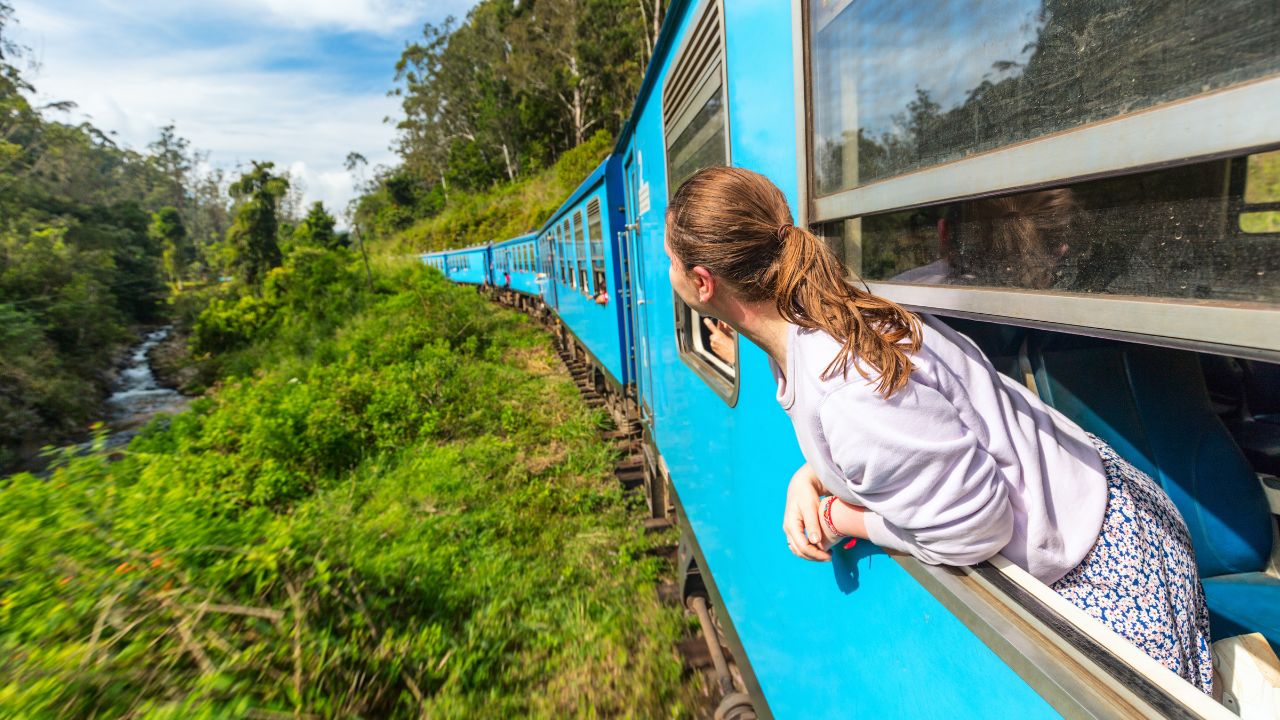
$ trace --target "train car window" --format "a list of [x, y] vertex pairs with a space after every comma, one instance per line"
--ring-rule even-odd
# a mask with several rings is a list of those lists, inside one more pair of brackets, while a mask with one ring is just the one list
[[727, 325], [715, 318], [704, 316], [684, 303], [675, 296], [676, 332], [680, 357], [714, 390], [731, 406], [736, 404], [739, 381], [738, 344], [737, 334]]
[[567, 260], [565, 242], [561, 227], [557, 226], [555, 229], [557, 248], [558, 246], [560, 280], [561, 284], [568, 284]]
[[574, 233], [576, 253], [576, 263], [579, 289], [585, 294], [590, 294], [590, 288], [587, 277], [589, 260], [585, 237], [586, 231], [583, 220], [582, 212], [578, 210], [573, 215]]
[[[571, 217], [566, 217], [561, 227], [561, 233], [566, 251], [566, 256], [568, 251], [573, 248]], [[577, 276], [575, 268], [577, 261], [576, 255], [573, 259], [566, 258], [566, 270], [568, 277], [568, 283], [572, 288], [577, 288]]]
[[[662, 90], [664, 135], [668, 173], [668, 190], [672, 195], [684, 181], [702, 167], [729, 164], [729, 133], [725, 94], [723, 11], [719, 0], [709, 0], [701, 10], [676, 55]], [[677, 342], [680, 358], [730, 405], [736, 404], [738, 384], [737, 337], [733, 330], [709, 318], [704, 318], [673, 293]]]
[[[1257, 224], [1275, 221], [1280, 202], [1250, 202], [1242, 183], [1231, 179], [1280, 178], [1280, 152], [1192, 164], [1158, 171], [1106, 178], [1055, 188], [866, 216], [827, 224], [820, 231], [855, 274], [868, 280], [918, 284], [996, 287], [1101, 295], [1139, 296], [1230, 303], [1280, 303], [1280, 243], [1272, 236], [1244, 229], [1250, 215], [1262, 215]], [[1252, 207], [1266, 209], [1262, 212], [1239, 212]]]
[[[685, 180], [701, 168], [730, 163], [729, 131], [725, 97], [724, 48], [721, 4], [716, 0], [706, 2], [676, 55], [662, 91], [664, 132], [669, 193], [673, 194]], [[736, 404], [739, 380], [738, 340], [733, 330], [711, 318], [704, 318], [673, 293], [677, 342], [680, 358], [731, 406]]]
[[669, 181], [668, 190], [673, 194], [688, 177], [703, 167], [729, 164], [728, 128], [725, 93], [722, 17], [721, 5], [713, 0], [707, 3], [673, 62], [671, 72], [663, 87], [663, 117]]
[[1243, 202], [1238, 224], [1242, 232], [1253, 234], [1280, 234], [1280, 150], [1249, 156], [1245, 169], [1243, 196]]
[[594, 198], [587, 204], [587, 220], [589, 232], [592, 272], [592, 292], [597, 295], [606, 289], [605, 268], [601, 206], [599, 198]]
[[1280, 71], [1280, 14], [1253, 0], [1135, 0], [1123, 3], [1093, 0], [1045, 5], [1039, 0], [966, 1], [808, 0], [812, 133], [810, 165], [814, 192], [824, 195], [959, 158], [1254, 80]]

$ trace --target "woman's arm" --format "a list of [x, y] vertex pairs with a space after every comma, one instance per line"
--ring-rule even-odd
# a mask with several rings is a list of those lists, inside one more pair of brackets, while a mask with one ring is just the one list
[[887, 399], [854, 383], [831, 394], [820, 410], [820, 419], [833, 461], [841, 470], [848, 488], [869, 512], [839, 510], [854, 536], [867, 538], [881, 546], [908, 552], [923, 561], [935, 564], [964, 565], [984, 560], [1005, 547], [1013, 532], [1013, 510], [1005, 483], [994, 460], [979, 443], [977, 436], [962, 423], [954, 406], [939, 391], [914, 382]]

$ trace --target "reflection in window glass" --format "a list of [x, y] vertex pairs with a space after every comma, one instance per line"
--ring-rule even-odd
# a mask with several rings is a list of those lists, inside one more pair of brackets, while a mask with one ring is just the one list
[[707, 167], [727, 164], [725, 130], [725, 116], [723, 112], [722, 93], [716, 92], [709, 98], [690, 123], [668, 147], [669, 191], [673, 196], [680, 185], [698, 170]]
[[1274, 151], [1249, 156], [1245, 174], [1243, 198], [1244, 203], [1239, 220], [1239, 227], [1244, 232], [1254, 234], [1280, 234], [1280, 151]]
[[869, 280], [931, 284], [999, 287], [1171, 298], [1280, 303], [1280, 242], [1273, 236], [1248, 234], [1237, 229], [1242, 192], [1230, 179], [1244, 168], [1247, 157], [1194, 164], [1161, 171], [1092, 181], [1065, 187], [875, 215], [829, 224], [821, 229], [828, 242], [854, 271]]
[[809, 0], [815, 186], [817, 194], [827, 194], [979, 152], [1272, 74], [1280, 70], [1280, 12], [1274, 3], [1245, 0], [1129, 0], [857, 0]]

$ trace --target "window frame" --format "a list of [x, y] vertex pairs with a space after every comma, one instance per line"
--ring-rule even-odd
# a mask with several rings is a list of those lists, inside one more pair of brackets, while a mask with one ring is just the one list
[[[663, 161], [667, 177], [671, 177], [670, 146], [687, 129], [707, 102], [718, 93], [721, 98], [725, 165], [732, 165], [732, 121], [729, 103], [727, 58], [724, 23], [725, 13], [723, 0], [702, 0], [690, 15], [694, 17], [673, 55], [659, 95], [661, 104]], [[735, 361], [729, 366], [702, 344], [700, 329], [702, 316], [684, 302], [672, 289], [677, 356], [731, 408], [737, 405], [741, 380], [741, 344], [738, 334], [734, 333]], [[687, 57], [692, 63], [701, 60], [702, 65], [688, 71], [684, 64]], [[676, 105], [669, 108], [668, 90], [675, 92]], [[708, 21], [716, 23], [714, 31], [702, 31]], [[708, 42], [716, 43], [713, 54], [708, 54]], [[725, 367], [731, 367], [731, 378], [723, 372]], [[675, 189], [669, 181], [668, 193], [674, 193]], [[715, 32], [715, 37], [710, 39], [709, 32]]]
[[595, 196], [586, 205], [587, 231], [587, 239], [590, 249], [590, 260], [592, 295], [597, 295], [602, 291], [607, 291], [607, 279], [605, 265], [604, 236], [602, 208], [602, 202], [599, 196]]
[[589, 297], [591, 294], [586, 269], [589, 265], [589, 249], [587, 245], [586, 230], [583, 210], [579, 208], [574, 210], [571, 214], [575, 253], [575, 267], [577, 274], [578, 283], [577, 287], [583, 294]]
[[[1065, 130], [819, 197], [810, 170], [813, 135], [811, 92], [810, 0], [792, 0], [798, 221], [806, 226], [1001, 194], [1028, 191], [1280, 148], [1280, 73]], [[882, 281], [867, 283], [872, 292], [917, 311], [1126, 339], [1136, 342], [1280, 362], [1280, 310], [1226, 303], [1116, 296], [1106, 297], [1040, 291], [934, 286]], [[1099, 148], [1114, 148], [1116, 152], [1098, 152]]]

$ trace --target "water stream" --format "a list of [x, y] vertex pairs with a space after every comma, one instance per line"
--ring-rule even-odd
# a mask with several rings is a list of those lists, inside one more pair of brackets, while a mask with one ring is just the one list
[[171, 389], [159, 385], [152, 371], [148, 355], [152, 349], [166, 338], [171, 331], [171, 327], [167, 326], [147, 334], [142, 343], [135, 347], [128, 357], [127, 364], [121, 371], [113, 384], [113, 391], [107, 401], [109, 415], [106, 420], [111, 432], [106, 446], [113, 447], [125, 445], [136, 434], [137, 430], [158, 413], [177, 413], [184, 409], [191, 399]]

